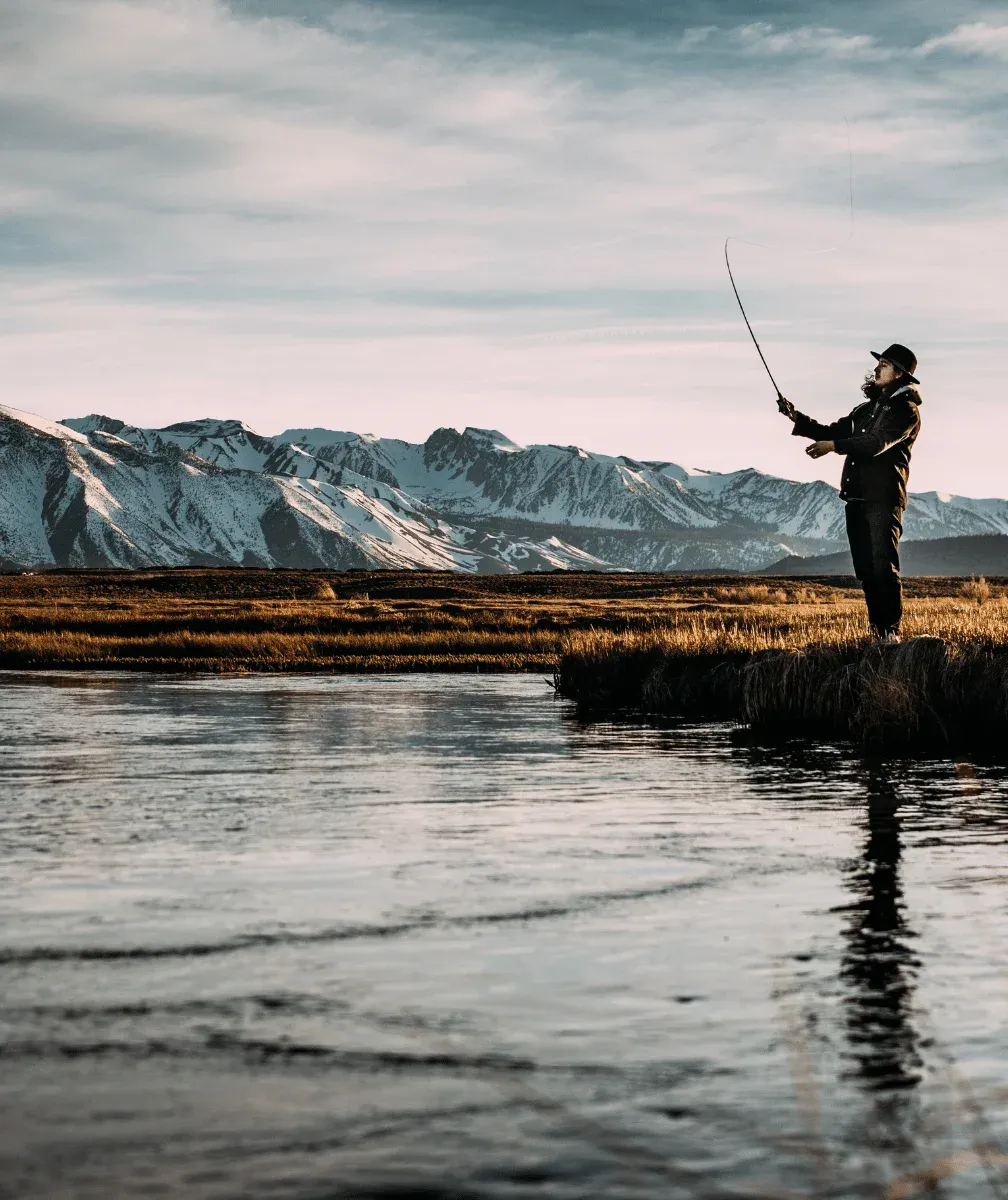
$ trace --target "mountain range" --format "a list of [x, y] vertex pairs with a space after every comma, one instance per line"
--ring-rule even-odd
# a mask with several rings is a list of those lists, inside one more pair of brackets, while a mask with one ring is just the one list
[[[289, 429], [274, 436], [260, 435], [239, 421], [207, 418], [150, 430], [99, 414], [57, 422], [0, 405], [0, 563], [6, 567], [71, 566], [237, 565], [354, 568], [406, 567], [490, 572], [556, 568], [709, 571], [763, 570], [781, 560], [831, 555], [844, 549], [843, 507], [834, 488], [821, 481], [795, 482], [750, 469], [721, 473], [555, 445], [519, 446], [496, 430], [440, 428], [422, 444], [320, 428]], [[904, 525], [908, 541], [1008, 534], [1008, 501], [929, 493], [911, 494]]]

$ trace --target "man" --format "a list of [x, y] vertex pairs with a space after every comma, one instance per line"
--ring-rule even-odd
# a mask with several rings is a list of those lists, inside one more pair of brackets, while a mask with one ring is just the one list
[[863, 586], [871, 629], [884, 642], [898, 642], [902, 608], [898, 547], [906, 501], [911, 451], [920, 429], [917, 359], [907, 347], [893, 343], [882, 353], [871, 352], [876, 361], [874, 372], [866, 376], [861, 391], [867, 399], [847, 416], [826, 426], [799, 412], [781, 394], [778, 398], [779, 410], [793, 422], [793, 435], [814, 439], [805, 452], [815, 460], [831, 452], [845, 455], [839, 496], [845, 501], [846, 527], [856, 576]]

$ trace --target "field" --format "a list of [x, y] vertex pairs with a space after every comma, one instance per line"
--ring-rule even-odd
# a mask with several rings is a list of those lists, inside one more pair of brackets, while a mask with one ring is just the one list
[[188, 569], [128, 572], [60, 571], [0, 576], [0, 667], [211, 672], [537, 671], [552, 677], [560, 694], [576, 702], [585, 718], [618, 715], [731, 719], [771, 734], [813, 733], [907, 746], [1008, 743], [1008, 580], [907, 579], [903, 645], [881, 648], [870, 643], [860, 591], [849, 578], [767, 579], [629, 574], [560, 573], [475, 577], [444, 573], [221, 570]]
[[[0, 667], [212, 671], [377, 671], [432, 670], [552, 671], [566, 654], [606, 656], [648, 649], [688, 654], [729, 653], [857, 642], [868, 634], [860, 591], [851, 580], [774, 580], [633, 574], [559, 573], [477, 577], [445, 573], [185, 569], [137, 571], [58, 571], [0, 576]], [[907, 580], [907, 634], [1008, 644], [1008, 589], [996, 583], [977, 599], [960, 579]]]

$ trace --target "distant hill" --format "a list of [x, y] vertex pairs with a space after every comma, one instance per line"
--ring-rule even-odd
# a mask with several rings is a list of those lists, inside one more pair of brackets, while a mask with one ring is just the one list
[[[1008, 575], [1008, 535], [992, 534], [902, 542], [900, 549], [901, 569], [905, 575], [998, 576]], [[806, 557], [789, 556], [760, 570], [759, 574], [793, 576], [832, 575], [853, 575], [853, 567], [849, 551]]]

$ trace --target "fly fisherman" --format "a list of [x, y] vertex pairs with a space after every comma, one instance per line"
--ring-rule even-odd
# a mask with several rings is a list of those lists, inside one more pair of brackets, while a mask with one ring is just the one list
[[793, 435], [814, 439], [805, 452], [815, 460], [831, 452], [845, 455], [839, 498], [845, 501], [846, 527], [856, 576], [863, 586], [871, 629], [884, 642], [898, 642], [902, 608], [898, 545], [902, 530], [902, 517], [907, 501], [907, 484], [912, 447], [920, 429], [918, 380], [914, 376], [918, 360], [907, 347], [893, 343], [881, 354], [870, 352], [877, 361], [873, 374], [867, 375], [861, 389], [866, 399], [847, 416], [825, 426], [798, 411], [784, 397], [778, 394], [778, 409], [793, 422]]

